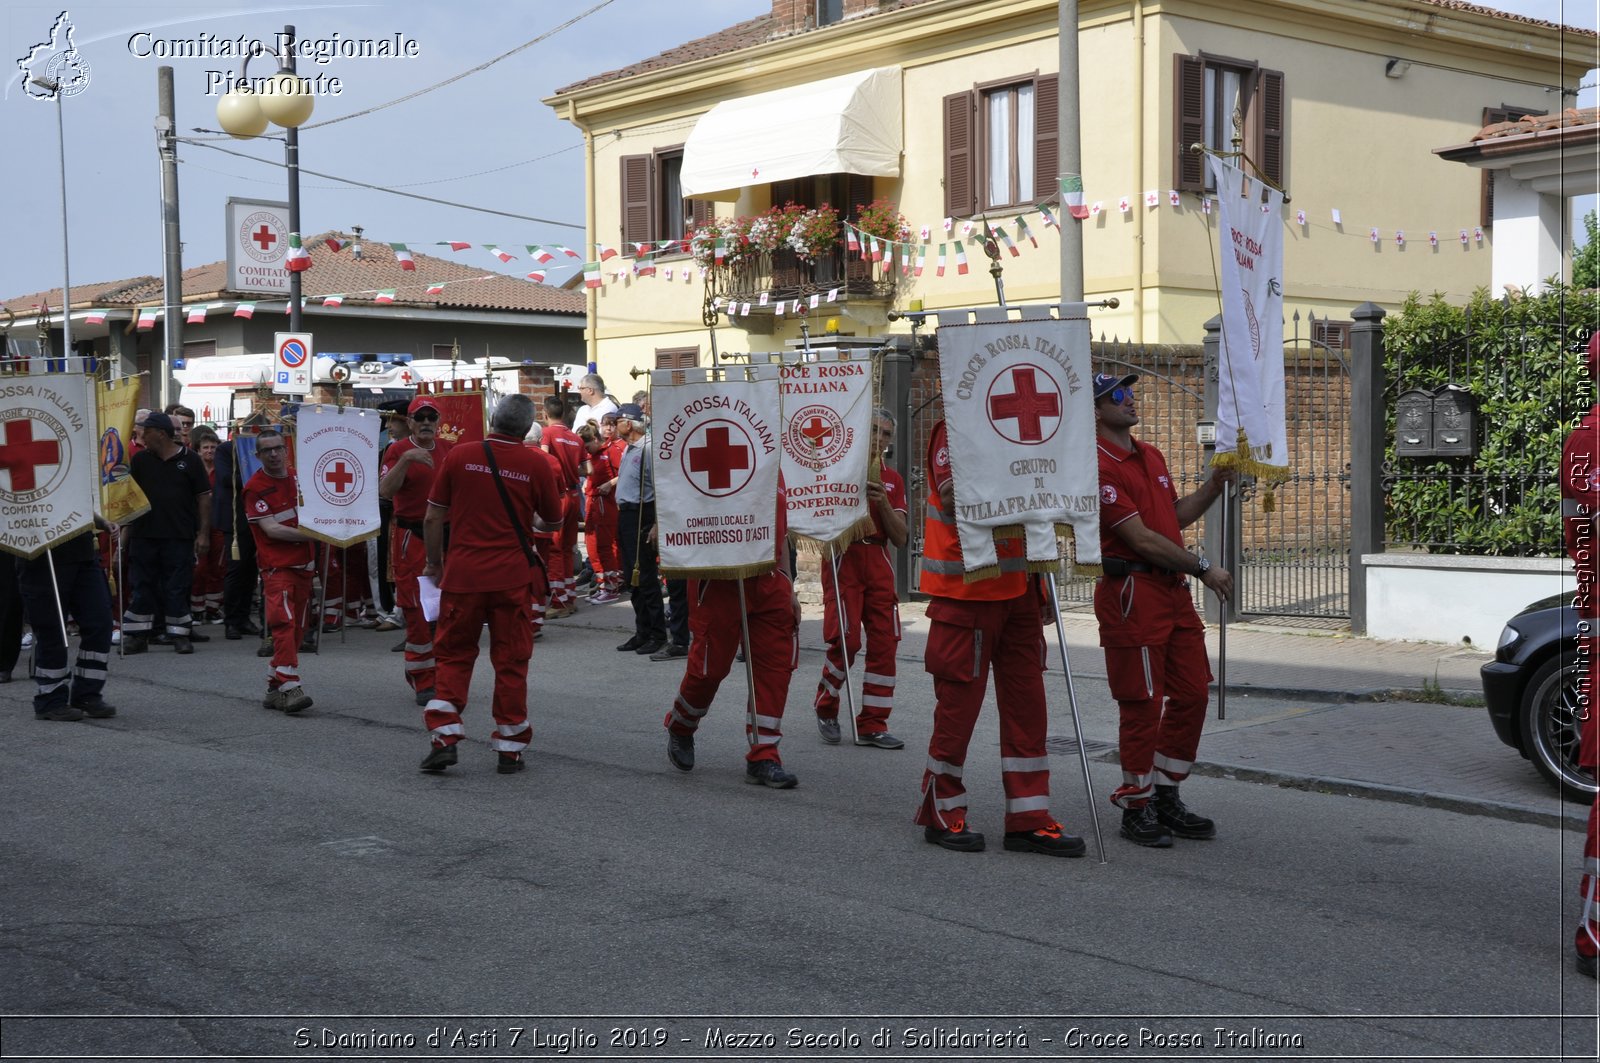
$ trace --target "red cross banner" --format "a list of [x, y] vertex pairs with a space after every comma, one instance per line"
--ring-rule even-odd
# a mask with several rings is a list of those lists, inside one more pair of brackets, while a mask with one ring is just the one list
[[56, 544], [74, 536], [93, 524], [96, 490], [95, 404], [90, 377], [77, 373], [59, 373], [0, 377], [0, 550], [25, 558], [36, 557]]
[[737, 579], [762, 574], [774, 568], [779, 548], [776, 506], [781, 464], [780, 368], [777, 364], [653, 371], [652, 381], [653, 424], [647, 446], [654, 479], [661, 572], [672, 577]]
[[802, 361], [782, 366], [782, 468], [786, 490], [786, 511], [789, 533], [801, 542], [820, 543], [829, 553], [846, 548], [854, 539], [871, 534], [873, 525], [865, 493], [870, 463], [874, 379], [870, 357], [851, 358], [849, 351], [826, 349], [812, 351]]
[[1084, 304], [1060, 305], [1061, 318], [1050, 316], [1051, 306], [1020, 306], [1021, 320], [1011, 319], [1003, 309], [972, 311], [940, 311], [938, 336], [942, 389], [955, 491], [955, 514], [966, 578], [969, 582], [999, 573], [995, 538], [1025, 538], [1027, 566], [1034, 571], [1054, 571], [1063, 555], [1059, 540], [1073, 538], [1075, 562], [1083, 566], [1099, 566], [1099, 487], [1090, 354], [1090, 332]]
[[420, 382], [417, 394], [427, 394], [434, 399], [440, 409], [440, 422], [436, 436], [453, 445], [483, 441], [486, 434], [486, 401], [481, 380], [474, 380]]
[[1289, 462], [1286, 423], [1283, 330], [1283, 193], [1245, 175], [1237, 166], [1210, 154], [1206, 161], [1217, 183], [1221, 238], [1222, 318], [1218, 371], [1217, 445], [1214, 463], [1273, 481], [1286, 478]]
[[382, 416], [377, 410], [319, 405], [302, 406], [296, 415], [295, 464], [299, 488], [298, 525], [317, 539], [344, 547], [376, 536], [381, 528], [378, 500], [378, 474]]

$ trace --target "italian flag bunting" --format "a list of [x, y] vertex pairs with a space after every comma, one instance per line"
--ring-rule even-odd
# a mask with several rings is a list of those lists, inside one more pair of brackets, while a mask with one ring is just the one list
[[527, 279], [539, 283], [544, 283], [546, 276], [546, 272], [542, 270], [535, 270], [526, 275]]
[[346, 242], [330, 237], [324, 241], [329, 250], [335, 253], [339, 252], [347, 245]]
[[192, 324], [204, 323], [210, 306], [206, 304], [197, 304], [189, 308], [186, 315], [186, 322]]
[[957, 270], [958, 275], [966, 275], [969, 271], [964, 245], [961, 241], [957, 241], [955, 245], [955, 251]]
[[378, 292], [373, 300], [377, 304], [389, 304], [395, 302], [396, 296], [396, 289], [385, 289]]
[[924, 244], [919, 247], [916, 257], [914, 271], [914, 275], [919, 277], [923, 274], [927, 255], [927, 245]]
[[575, 259], [581, 259], [581, 256], [575, 251], [570, 248], [563, 245], [555, 245], [555, 250], [563, 254], [568, 257]]
[[861, 249], [857, 229], [846, 226], [847, 250], [853, 253], [858, 253]]
[[652, 276], [656, 276], [656, 265], [653, 260], [645, 259], [636, 259], [635, 264], [635, 271], [637, 276], [641, 277]]
[[867, 248], [870, 259], [874, 262], [881, 262], [883, 259], [883, 252], [876, 238], [868, 236], [867, 241]]
[[444, 290], [444, 284], [440, 283], [436, 283], [428, 286], [425, 293], [429, 295], [436, 295], [441, 294]]
[[234, 312], [233, 316], [238, 318], [251, 319], [253, 316], [256, 304], [253, 302], [241, 302], [237, 306]]
[[448, 246], [453, 251], [458, 251], [472, 248], [472, 244], [468, 242], [451, 240], [452, 241], [440, 241], [439, 244]]
[[947, 257], [947, 244], [941, 243], [938, 248], [936, 264], [936, 277], [943, 277], [945, 273]]
[[[106, 321], [107, 311], [100, 309], [96, 309], [90, 311], [85, 317], [85, 322], [89, 324], [101, 324]], [[1463, 242], [1465, 239], [1465, 233], [1463, 230]]]
[[285, 268], [292, 272], [302, 272], [312, 267], [312, 263], [308, 253], [303, 246], [300, 234], [291, 232], [289, 236], [289, 247], [285, 262]]
[[617, 251], [613, 248], [601, 243], [595, 245], [598, 251], [598, 257], [599, 261], [603, 262], [617, 256]]
[[1033, 247], [1038, 248], [1038, 242], [1029, 228], [1024, 217], [1019, 216], [1017, 220], [1018, 232], [1018, 239], [1027, 239]]
[[507, 263], [514, 260], [516, 257], [504, 251], [497, 246], [492, 244], [485, 244], [483, 248], [503, 262]]
[[600, 264], [597, 260], [584, 263], [583, 268], [585, 287], [591, 289], [600, 288], [603, 283]]
[[726, 242], [724, 238], [720, 236], [715, 241], [713, 253], [715, 264], [721, 266], [724, 262], [726, 251]]
[[553, 260], [555, 256], [538, 245], [525, 245], [526, 249], [531, 257], [541, 264], [546, 264]]
[[389, 245], [393, 251], [396, 259], [404, 271], [415, 271], [416, 267], [411, 253], [406, 244], [391, 242]]
[[1060, 180], [1062, 202], [1072, 217], [1079, 220], [1089, 217], [1090, 213], [1089, 208], [1085, 205], [1083, 185], [1081, 175], [1064, 175]]
[[345, 296], [341, 293], [323, 296], [323, 305], [326, 307], [337, 307], [341, 306]]
[[1007, 231], [1001, 225], [995, 225], [993, 229], [994, 234], [998, 236], [1012, 257], [1016, 257], [1020, 256], [1020, 252]]
[[155, 309], [141, 309], [138, 315], [136, 327], [136, 331], [149, 331], [153, 329], [159, 312]]
[[1039, 204], [1036, 208], [1041, 215], [1047, 228], [1052, 227], [1059, 227], [1058, 221], [1050, 210], [1046, 204]]

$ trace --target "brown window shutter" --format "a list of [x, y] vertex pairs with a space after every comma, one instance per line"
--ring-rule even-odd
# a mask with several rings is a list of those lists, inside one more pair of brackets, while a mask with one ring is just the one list
[[1204, 137], [1204, 88], [1205, 68], [1202, 60], [1178, 53], [1175, 57], [1174, 158], [1173, 185], [1178, 191], [1203, 192], [1205, 187], [1205, 166], [1203, 157], [1188, 150], [1191, 144], [1202, 142]]
[[1261, 170], [1266, 179], [1280, 188], [1284, 188], [1286, 103], [1284, 92], [1284, 73], [1262, 69], [1259, 76], [1259, 88], [1261, 107]]
[[951, 217], [968, 217], [976, 212], [974, 169], [974, 114], [976, 106], [975, 95], [971, 90], [946, 96], [943, 103], [945, 151], [944, 183], [945, 187], [945, 213]]
[[874, 179], [869, 175], [849, 174], [847, 188], [847, 204], [844, 211], [845, 217], [854, 218], [859, 217], [860, 209], [871, 204], [874, 197]]
[[711, 224], [714, 217], [714, 201], [696, 199], [689, 201], [691, 206], [691, 216], [692, 225], [697, 228]]
[[633, 155], [621, 157], [621, 239], [624, 244], [653, 240], [651, 201], [651, 155]]
[[1059, 75], [1047, 75], [1036, 78], [1034, 95], [1035, 111], [1035, 164], [1034, 187], [1036, 202], [1044, 202], [1052, 199], [1058, 194], [1059, 163], [1058, 140], [1059, 118]]

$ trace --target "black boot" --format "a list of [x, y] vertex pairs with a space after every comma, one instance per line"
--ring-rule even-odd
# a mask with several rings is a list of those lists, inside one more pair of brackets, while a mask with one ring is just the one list
[[1151, 803], [1158, 821], [1174, 835], [1181, 838], [1200, 840], [1212, 839], [1217, 835], [1213, 820], [1190, 812], [1179, 797], [1177, 785], [1155, 785], [1155, 798]]
[[1125, 809], [1122, 816], [1121, 833], [1124, 837], [1140, 845], [1159, 848], [1172, 847], [1172, 836], [1169, 830], [1158, 820], [1152, 802], [1137, 808]]

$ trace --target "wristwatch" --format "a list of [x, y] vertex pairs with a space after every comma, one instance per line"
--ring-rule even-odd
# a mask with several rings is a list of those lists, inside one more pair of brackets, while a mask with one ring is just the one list
[[1204, 574], [1212, 568], [1212, 563], [1203, 555], [1198, 555], [1196, 563], [1196, 569], [1194, 575], [1199, 578], [1203, 578]]

